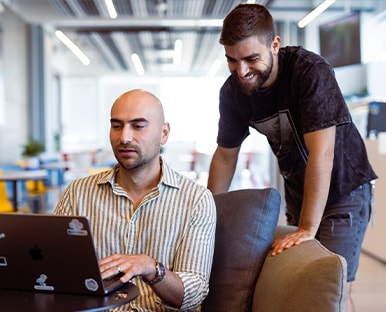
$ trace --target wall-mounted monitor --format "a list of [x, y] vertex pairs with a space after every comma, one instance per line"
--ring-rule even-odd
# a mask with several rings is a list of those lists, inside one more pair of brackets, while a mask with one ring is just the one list
[[334, 67], [346, 66], [361, 63], [360, 21], [360, 16], [359, 12], [354, 12], [354, 13], [339, 19], [323, 24], [319, 25], [320, 54]]
[[379, 132], [385, 132], [386, 130], [386, 102], [383, 102], [373, 101], [368, 104], [368, 113], [367, 134], [367, 138], [372, 137], [372, 133], [375, 137], [377, 137]]

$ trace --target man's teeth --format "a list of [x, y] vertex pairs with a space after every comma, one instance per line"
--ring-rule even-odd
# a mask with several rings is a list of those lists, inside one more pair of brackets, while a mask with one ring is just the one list
[[244, 77], [245, 80], [251, 80], [255, 75], [254, 74], [250, 74], [250, 75]]

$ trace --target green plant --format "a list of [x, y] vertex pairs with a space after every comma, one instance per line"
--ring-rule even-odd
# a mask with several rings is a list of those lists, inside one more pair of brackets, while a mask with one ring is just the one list
[[43, 152], [44, 152], [45, 148], [44, 144], [39, 141], [35, 140], [31, 140], [26, 144], [24, 146], [23, 152], [23, 156], [32, 157], [37, 156]]

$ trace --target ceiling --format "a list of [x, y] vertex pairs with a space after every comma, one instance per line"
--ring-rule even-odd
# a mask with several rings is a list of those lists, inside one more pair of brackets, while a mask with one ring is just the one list
[[[82, 49], [92, 62], [89, 66], [85, 66], [57, 39], [53, 39], [53, 66], [62, 75], [123, 73], [137, 75], [131, 57], [132, 52], [138, 54], [143, 64], [146, 76], [185, 76], [199, 76], [206, 75], [216, 59], [220, 60], [219, 74], [227, 72], [223, 48], [218, 42], [222, 21], [228, 12], [239, 3], [247, 1], [233, 0], [113, 0], [118, 16], [115, 20], [110, 18], [104, 0], [0, 0], [1, 3], [28, 23], [42, 25], [46, 31], [53, 33], [57, 29], [61, 30]], [[295, 23], [322, 0], [257, 0], [256, 2], [267, 6], [277, 22], [282, 21]], [[337, 0], [328, 10], [336, 12], [345, 12], [353, 10], [376, 12], [380, 3], [385, 0]], [[182, 40], [182, 60], [180, 64], [173, 64], [174, 42], [178, 39]]]

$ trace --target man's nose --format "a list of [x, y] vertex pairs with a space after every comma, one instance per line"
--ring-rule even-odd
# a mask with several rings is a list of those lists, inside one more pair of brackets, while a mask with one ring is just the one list
[[127, 125], [122, 129], [120, 139], [122, 144], [128, 144], [133, 141], [133, 132], [130, 126]]
[[237, 64], [237, 68], [236, 68], [238, 76], [241, 77], [243, 77], [247, 75], [249, 71], [249, 67], [247, 63], [242, 61]]

